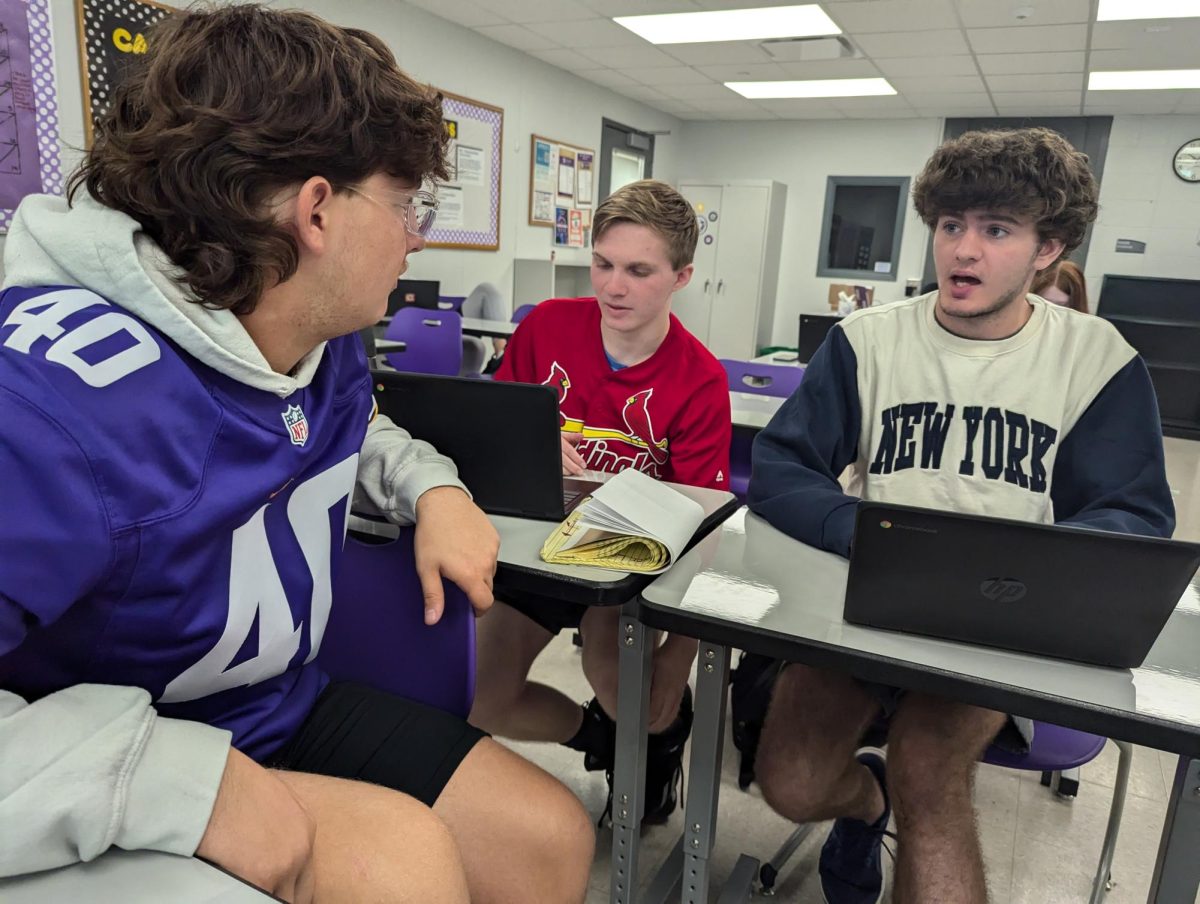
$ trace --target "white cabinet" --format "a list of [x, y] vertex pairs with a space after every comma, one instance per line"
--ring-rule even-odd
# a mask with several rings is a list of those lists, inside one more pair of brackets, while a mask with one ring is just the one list
[[703, 223], [694, 260], [695, 270], [690, 284], [674, 296], [672, 309], [686, 327], [719, 358], [749, 359], [757, 355], [759, 347], [771, 345], [787, 186], [774, 181], [744, 180], [721, 183], [684, 179], [678, 189], [692, 203]]

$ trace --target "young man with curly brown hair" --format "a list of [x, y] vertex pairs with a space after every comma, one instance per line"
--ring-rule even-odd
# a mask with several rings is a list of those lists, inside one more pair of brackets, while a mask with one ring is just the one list
[[[756, 440], [749, 506], [779, 529], [810, 544], [848, 557], [858, 498], [1165, 537], [1175, 526], [1155, 397], [1144, 363], [1109, 324], [1045, 302], [1028, 292], [1035, 275], [1078, 246], [1097, 211], [1097, 188], [1085, 158], [1051, 130], [969, 132], [940, 146], [922, 172], [913, 191], [916, 209], [931, 231], [939, 287], [925, 296], [856, 312], [836, 326], [810, 363], [801, 386]], [[757, 773], [766, 799], [778, 812], [797, 821], [836, 820], [819, 858], [821, 887], [828, 904], [875, 904], [884, 891], [882, 840], [894, 808], [898, 845], [893, 901], [980, 904], [988, 896], [972, 804], [974, 765], [992, 741], [1020, 746], [1030, 739], [1030, 722], [954, 701], [862, 682], [850, 676], [794, 663], [781, 672], [758, 748]], [[864, 734], [881, 713], [889, 717], [887, 759], [881, 750], [860, 747]], [[837, 479], [846, 467], [853, 473], [849, 493]]]
[[421, 186], [447, 176], [440, 95], [403, 74], [385, 44], [367, 32], [335, 27], [310, 14], [238, 5], [169, 17], [153, 34], [149, 51], [124, 80], [72, 187], [69, 199], [33, 195], [20, 205], [5, 246], [5, 288], [0, 298], [0, 740], [0, 876], [95, 858], [111, 845], [201, 856], [289, 901], [580, 902], [585, 894], [594, 839], [586, 814], [566, 787], [455, 716], [358, 685], [329, 682], [317, 661], [352, 498], [364, 498], [397, 523], [416, 523], [415, 552], [428, 624], [441, 617], [443, 576], [461, 586], [479, 612], [489, 608], [499, 538], [461, 486], [452, 463], [373, 412], [371, 382], [357, 331], [378, 321], [409, 254], [420, 252], [437, 201]]

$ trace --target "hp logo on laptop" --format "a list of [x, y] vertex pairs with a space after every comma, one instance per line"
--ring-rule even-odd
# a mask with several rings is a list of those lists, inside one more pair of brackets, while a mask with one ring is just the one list
[[1017, 579], [992, 577], [983, 581], [980, 586], [980, 591], [983, 596], [990, 601], [1002, 603], [1015, 602], [1026, 596], [1028, 587], [1022, 582]]

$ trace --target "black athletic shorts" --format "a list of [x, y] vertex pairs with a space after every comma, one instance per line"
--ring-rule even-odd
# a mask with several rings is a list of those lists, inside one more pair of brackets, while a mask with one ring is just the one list
[[516, 599], [498, 598], [503, 603], [523, 614], [556, 636], [562, 630], [579, 628], [584, 614], [589, 608], [586, 604], [566, 602], [543, 597], [524, 596]]
[[328, 685], [295, 735], [267, 765], [276, 768], [368, 782], [398, 790], [432, 806], [467, 754], [486, 734], [447, 712], [363, 685], [347, 682]]

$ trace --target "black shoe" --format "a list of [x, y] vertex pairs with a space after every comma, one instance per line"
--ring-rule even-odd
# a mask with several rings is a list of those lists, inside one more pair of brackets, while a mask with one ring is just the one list
[[[683, 773], [682, 762], [685, 745], [693, 723], [693, 708], [690, 688], [685, 688], [679, 712], [674, 722], [663, 733], [648, 735], [644, 803], [641, 823], [645, 826], [665, 824], [678, 805], [683, 793]], [[606, 819], [612, 820], [613, 773], [611, 767], [605, 771], [609, 790], [607, 805], [600, 821], [603, 826]]]
[[615, 722], [608, 717], [595, 698], [583, 705], [583, 714], [580, 728], [574, 737], [565, 742], [565, 746], [584, 753], [584, 766], [587, 771], [611, 770], [614, 762], [615, 752]]

